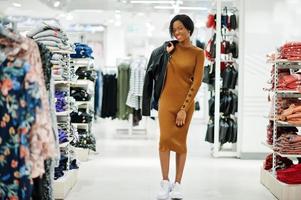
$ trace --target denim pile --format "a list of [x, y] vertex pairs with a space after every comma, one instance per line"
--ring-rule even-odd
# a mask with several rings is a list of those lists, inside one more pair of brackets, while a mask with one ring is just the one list
[[74, 46], [75, 44], [75, 49], [76, 53], [75, 54], [71, 54], [70, 57], [73, 58], [90, 58], [94, 59], [92, 55], [93, 51], [88, 45], [79, 43], [75, 43]]
[[78, 129], [79, 137], [79, 141], [74, 142], [73, 140], [71, 143], [71, 145], [75, 147], [87, 149], [89, 149], [93, 151], [96, 151], [96, 141], [95, 137], [91, 134], [89, 134], [87, 130], [83, 129]]
[[73, 50], [73, 46], [68, 43], [68, 39], [66, 34], [61, 28], [59, 24], [55, 22], [42, 22], [42, 23], [38, 25], [35, 29], [32, 30], [26, 35], [36, 41], [37, 43], [44, 44], [49, 50], [54, 51], [66, 50], [71, 51]]
[[60, 144], [65, 143], [69, 141], [68, 138], [68, 134], [66, 130], [58, 128], [60, 129], [58, 129], [59, 135], [59, 142]]
[[64, 176], [64, 171], [66, 170], [78, 169], [79, 168], [77, 162], [77, 160], [75, 159], [70, 159], [69, 165], [69, 169], [68, 168], [67, 163], [68, 165], [68, 157], [64, 155], [61, 155], [61, 158], [59, 162], [59, 166], [57, 167], [55, 167], [54, 180], [56, 180], [63, 176]]
[[56, 112], [63, 112], [67, 110], [68, 108], [68, 102], [66, 96], [67, 96], [67, 92], [65, 91], [61, 91], [57, 90], [56, 92], [55, 90], [56, 106]]
[[95, 80], [97, 76], [96, 72], [93, 70], [88, 70], [84, 68], [78, 68], [76, 71], [76, 76], [77, 76], [79, 80], [86, 80], [95, 81]]

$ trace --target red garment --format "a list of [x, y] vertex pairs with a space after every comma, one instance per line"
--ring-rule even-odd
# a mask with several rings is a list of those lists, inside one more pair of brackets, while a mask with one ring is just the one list
[[293, 165], [290, 167], [286, 169], [280, 170], [277, 171], [277, 179], [285, 183], [290, 184], [301, 184], [301, 164], [296, 164], [298, 165]]

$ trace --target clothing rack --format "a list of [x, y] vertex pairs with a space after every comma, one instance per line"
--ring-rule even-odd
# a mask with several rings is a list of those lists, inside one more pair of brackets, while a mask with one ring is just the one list
[[[215, 94], [214, 109], [214, 138], [212, 152], [211, 152], [213, 157], [239, 157], [240, 148], [240, 144], [241, 122], [241, 107], [239, 99], [242, 99], [242, 76], [238, 75], [237, 85], [234, 90], [229, 88], [229, 92], [235, 90], [238, 97], [238, 109], [236, 114], [231, 116], [231, 118], [234, 118], [237, 125], [237, 143], [227, 143], [222, 145], [220, 141], [220, 120], [222, 116], [222, 113], [220, 113], [221, 95], [221, 91], [224, 90], [221, 85], [220, 79], [221, 75], [221, 62], [230, 63], [234, 64], [237, 71], [242, 71], [241, 58], [241, 51], [237, 52], [239, 53], [238, 58], [233, 58], [228, 56], [228, 54], [221, 54], [221, 43], [225, 37], [223, 34], [221, 25], [222, 23], [222, 16], [225, 10], [229, 11], [233, 11], [237, 16], [239, 11], [242, 7], [242, 3], [238, 0], [234, 0], [230, 2], [225, 0], [216, 0], [216, 8], [211, 9], [216, 12], [216, 27], [215, 34], [216, 32], [215, 46], [216, 44], [215, 53], [215, 59], [212, 61], [215, 62], [215, 72], [214, 76], [215, 78], [214, 89], [211, 93], [211, 99]], [[239, 28], [241, 26], [242, 20], [239, 20], [239, 24], [233, 34], [237, 40], [239, 44], [241, 40], [241, 32]], [[212, 119], [208, 119], [208, 130], [210, 122], [212, 123]], [[232, 6], [228, 6], [231, 2]], [[210, 127], [213, 128], [211, 123]], [[231, 34], [233, 31], [231, 29]]]
[[[139, 134], [134, 134], [138, 132], [143, 132], [145, 137], [146, 136], [148, 135], [147, 126], [147, 118], [143, 117], [142, 116], [142, 120], [140, 121], [141, 124], [141, 121], [143, 122], [144, 126], [141, 127], [143, 128], [135, 128], [133, 125], [133, 119], [132, 114], [129, 115], [128, 126], [125, 128], [117, 128], [116, 131], [119, 132], [126, 132], [129, 134], [125, 137], [135, 137]], [[116, 69], [118, 69], [118, 66], [123, 63], [128, 64], [132, 69], [132, 65], [136, 60], [136, 62], [139, 61], [140, 63], [139, 67], [141, 64], [141, 62], [145, 62], [146, 64], [147, 59], [143, 56], [139, 56], [135, 58], [131, 57], [118, 58], [116, 61]]]

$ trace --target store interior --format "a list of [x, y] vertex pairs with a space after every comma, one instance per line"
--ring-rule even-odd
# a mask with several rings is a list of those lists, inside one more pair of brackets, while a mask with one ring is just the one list
[[[173, 0], [169, 1], [147, 0], [0, 0], [0, 128], [0, 199], [41, 200], [63, 199], [70, 200], [94, 199], [113, 200], [121, 199], [132, 200], [154, 200], [160, 187], [161, 173], [158, 146], [160, 135], [158, 112], [153, 108], [150, 116], [142, 116], [141, 107], [142, 91], [138, 92], [133, 90], [143, 87], [143, 79], [146, 73], [150, 56], [154, 49], [173, 39], [169, 33], [169, 23], [176, 14], [186, 14], [193, 20], [195, 29], [190, 42], [203, 50], [206, 58], [205, 62], [203, 82], [195, 98], [195, 109], [190, 126], [187, 141], [187, 159], [182, 184], [186, 200], [277, 200], [301, 200], [301, 158], [298, 114], [298, 108], [301, 104], [300, 88], [301, 52], [301, 29], [299, 25], [301, 0]], [[175, 168], [175, 154], [171, 154], [170, 178], [174, 180]], [[22, 70], [10, 71], [7, 62]], [[14, 107], [14, 97], [20, 102], [20, 108]], [[17, 87], [15, 81], [23, 87]]]

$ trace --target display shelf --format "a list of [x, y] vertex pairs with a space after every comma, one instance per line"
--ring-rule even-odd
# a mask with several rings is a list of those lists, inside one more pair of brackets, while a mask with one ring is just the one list
[[268, 60], [267, 63], [276, 64], [276, 63], [279, 64], [283, 63], [284, 64], [294, 64], [292, 63], [296, 64], [296, 63], [300, 64], [301, 67], [301, 60], [293, 60], [281, 59], [277, 59], [275, 60]]
[[59, 144], [60, 149], [61, 148], [64, 148], [68, 146], [70, 143], [69, 141], [64, 143]]
[[91, 123], [70, 123], [74, 126], [77, 127], [81, 127], [85, 129], [89, 129], [89, 124]]
[[56, 116], [67, 116], [72, 112], [70, 109], [69, 111], [57, 112], [56, 111]]
[[91, 150], [82, 148], [74, 147], [73, 148], [77, 159], [78, 159], [82, 162], [88, 161], [89, 157], [89, 153], [90, 151]]
[[69, 81], [59, 80], [61, 81], [54, 81], [55, 84], [69, 84], [71, 82]]
[[262, 142], [262, 146], [263, 145], [272, 150], [273, 150], [273, 146], [269, 144], [267, 144], [267, 143], [262, 141], [261, 144]]
[[68, 194], [72, 188], [73, 188], [77, 181], [78, 174], [78, 170], [74, 169], [75, 170], [64, 171], [64, 176], [56, 180], [54, 180], [53, 185], [53, 194], [55, 199], [65, 199]]
[[289, 122], [281, 121], [276, 121], [277, 126], [280, 127], [301, 127], [301, 123], [300, 125], [295, 125], [287, 123]]
[[70, 85], [75, 86], [89, 86], [90, 84], [94, 84], [94, 82], [90, 80], [77, 80], [70, 83], [72, 84]]
[[268, 171], [261, 168], [261, 172], [260, 179], [261, 183], [269, 190], [270, 190], [272, 194], [280, 200], [300, 200], [301, 192], [301, 184], [293, 185], [283, 183], [278, 180]]
[[262, 144], [271, 150], [278, 155], [282, 157], [291, 158], [296, 158], [301, 157], [301, 154], [284, 154], [277, 152], [273, 150], [273, 146], [266, 143], [267, 142], [262, 142]]
[[51, 50], [51, 49], [49, 50], [53, 53], [64, 54], [76, 54], [76, 52], [75, 51], [67, 50]]

